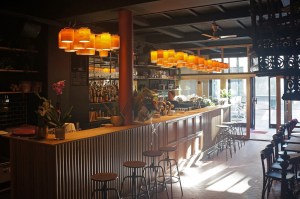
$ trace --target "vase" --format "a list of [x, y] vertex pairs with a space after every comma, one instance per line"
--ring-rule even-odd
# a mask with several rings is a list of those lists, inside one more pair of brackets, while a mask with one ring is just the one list
[[115, 126], [121, 126], [123, 123], [123, 118], [120, 116], [111, 116], [111, 123]]
[[40, 126], [37, 128], [36, 137], [39, 139], [47, 139], [48, 135], [48, 126]]
[[59, 140], [64, 140], [65, 139], [66, 129], [65, 127], [57, 127], [59, 128], [55, 128], [55, 138]]

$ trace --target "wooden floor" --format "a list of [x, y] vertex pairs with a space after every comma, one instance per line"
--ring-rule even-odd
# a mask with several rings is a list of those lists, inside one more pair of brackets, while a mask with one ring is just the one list
[[[181, 163], [181, 167], [182, 171], [181, 174], [184, 196], [181, 197], [179, 186], [178, 184], [173, 185], [173, 198], [196, 199], [257, 199], [261, 198], [262, 184], [262, 169], [260, 159], [260, 150], [264, 149], [269, 142], [265, 141], [246, 141], [241, 149], [237, 149], [237, 153], [233, 153], [233, 157], [226, 160], [225, 151], [209, 160], [201, 159], [201, 157], [197, 156], [190, 161]], [[274, 182], [269, 198], [275, 199], [279, 198], [280, 190], [280, 183]], [[161, 192], [158, 199], [167, 199], [165, 192]]]

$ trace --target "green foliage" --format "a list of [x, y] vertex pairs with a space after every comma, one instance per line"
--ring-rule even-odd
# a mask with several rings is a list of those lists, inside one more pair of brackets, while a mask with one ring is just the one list
[[222, 89], [220, 93], [220, 97], [223, 98], [230, 98], [231, 96], [231, 90], [228, 90], [228, 93], [226, 89]]
[[73, 108], [72, 106], [71, 108], [64, 113], [60, 110], [53, 106], [50, 100], [46, 99], [45, 97], [41, 97], [38, 93], [35, 93], [42, 102], [42, 106], [41, 104], [36, 112], [38, 115], [39, 122], [38, 120], [38, 122], [40, 126], [48, 125], [56, 128], [57, 127], [62, 127], [64, 126], [66, 122], [68, 122], [71, 117], [71, 112]]

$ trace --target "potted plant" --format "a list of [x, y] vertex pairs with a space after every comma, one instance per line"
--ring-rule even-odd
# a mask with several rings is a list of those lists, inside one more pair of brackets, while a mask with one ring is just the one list
[[115, 126], [119, 126], [123, 125], [124, 120], [124, 116], [120, 109], [119, 104], [117, 103], [113, 103], [113, 104], [112, 108], [110, 108], [105, 104], [103, 104], [111, 118], [111, 123]]
[[71, 112], [73, 108], [74, 107], [70, 107], [66, 112], [61, 111], [60, 96], [62, 95], [62, 91], [65, 85], [64, 81], [65, 80], [54, 83], [52, 86], [53, 90], [56, 92], [57, 98], [56, 106], [53, 105], [50, 100], [49, 100], [44, 97], [41, 97], [37, 92], [36, 94], [42, 102], [42, 106], [40, 106], [38, 112], [40, 117], [41, 115], [43, 120], [49, 127], [55, 128], [55, 137], [58, 139], [65, 139], [66, 127], [66, 122], [68, 122], [71, 117]]
[[228, 104], [228, 100], [230, 99], [231, 95], [231, 91], [229, 90], [227, 91], [226, 89], [222, 89], [220, 92], [220, 97], [219, 104], [221, 105]]
[[133, 100], [134, 106], [134, 110], [135, 120], [143, 122], [149, 120], [153, 115], [159, 111], [158, 102], [158, 97], [157, 93], [154, 92], [147, 88], [142, 88], [144, 89], [139, 92], [138, 91], [134, 97], [134, 102]]

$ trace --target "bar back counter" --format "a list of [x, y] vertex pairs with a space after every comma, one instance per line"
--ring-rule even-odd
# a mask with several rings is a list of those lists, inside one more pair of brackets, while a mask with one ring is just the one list
[[10, 156], [12, 168], [12, 198], [16, 199], [20, 198], [45, 199], [87, 199], [91, 197], [91, 192], [96, 186], [90, 179], [91, 175], [100, 172], [113, 172], [118, 174], [119, 178], [112, 186], [120, 190], [122, 178], [127, 175], [127, 170], [122, 166], [124, 161], [133, 160], [144, 160], [147, 164], [151, 161], [142, 156], [142, 152], [147, 150], [154, 149], [164, 146], [176, 146], [177, 150], [169, 155], [180, 163], [208, 149], [213, 145], [215, 137], [219, 129], [215, 126], [223, 121], [229, 121], [230, 115], [230, 106], [217, 106], [215, 107], [208, 107], [170, 116], [164, 116], [160, 118], [153, 119], [152, 123], [148, 122], [128, 126], [114, 127], [103, 127], [75, 132], [66, 134], [66, 140], [55, 140], [53, 135], [49, 135], [48, 139], [44, 140], [35, 140], [31, 138], [17, 137], [6, 135], [10, 140]]

